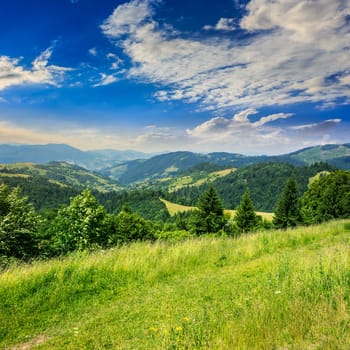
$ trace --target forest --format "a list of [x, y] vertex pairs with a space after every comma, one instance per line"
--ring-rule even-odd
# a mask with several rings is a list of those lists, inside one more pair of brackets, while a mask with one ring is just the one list
[[[101, 192], [82, 187], [58, 186], [49, 181], [44, 181], [36, 177], [24, 178], [5, 177], [0, 189], [0, 262], [3, 267], [17, 260], [28, 261], [34, 259], [44, 259], [67, 254], [74, 251], [104, 249], [136, 241], [175, 240], [204, 235], [213, 235], [237, 237], [245, 233], [274, 228], [283, 229], [300, 225], [310, 225], [338, 218], [346, 218], [350, 216], [350, 173], [324, 163], [301, 167], [280, 163], [268, 163], [248, 166], [199, 186], [185, 186], [177, 191], [169, 192], [163, 188], [135, 189], [107, 192]], [[166, 198], [176, 203], [191, 205], [196, 209], [170, 216], [160, 198]], [[272, 221], [267, 220], [256, 214], [257, 210], [275, 213]], [[234, 216], [224, 212], [224, 208], [236, 210]], [[196, 171], [201, 171], [208, 166], [195, 167]]]

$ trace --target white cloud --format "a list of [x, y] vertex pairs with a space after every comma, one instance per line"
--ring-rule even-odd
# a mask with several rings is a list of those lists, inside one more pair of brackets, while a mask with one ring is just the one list
[[217, 22], [215, 26], [205, 25], [203, 28], [203, 29], [208, 30], [231, 31], [235, 30], [237, 26], [234, 18], [220, 18], [218, 22]]
[[145, 19], [150, 18], [152, 14], [152, 11], [150, 7], [150, 1], [134, 0], [127, 3], [120, 5], [115, 9], [113, 13], [102, 26], [102, 28], [105, 34], [113, 38], [117, 37], [126, 33], [134, 31], [139, 24], [145, 21]]
[[108, 53], [106, 56], [108, 60], [111, 60], [112, 62], [110, 69], [116, 70], [120, 68], [123, 63], [123, 60], [115, 54], [111, 53]]
[[118, 81], [119, 80], [114, 74], [110, 74], [110, 75], [104, 73], [100, 73], [100, 81], [94, 84], [93, 87], [97, 87], [109, 85], [113, 83]]
[[292, 114], [283, 114], [285, 113], [274, 114], [260, 118], [260, 119], [252, 123], [248, 117], [257, 113], [257, 111], [253, 109], [247, 109], [236, 114], [230, 119], [219, 117], [215, 117], [192, 129], [187, 130], [188, 134], [194, 137], [208, 139], [206, 138], [215, 139], [219, 142], [226, 138], [233, 142], [239, 141], [240, 137], [252, 142], [252, 139], [256, 141], [262, 138], [265, 139], [275, 135], [278, 128], [265, 127], [266, 124], [279, 119], [291, 118]]
[[[117, 7], [113, 13], [105, 22], [102, 27], [103, 32], [115, 41], [116, 45], [122, 48], [133, 62], [127, 76], [164, 86], [155, 96], [162, 100], [180, 100], [199, 103], [202, 109], [211, 110], [256, 107], [268, 105], [281, 105], [302, 102], [318, 102], [327, 105], [340, 98], [350, 101], [349, 77], [350, 65], [349, 54], [350, 30], [348, 23], [350, 0], [326, 0], [314, 1], [304, 0], [296, 2], [291, 0], [253, 0], [248, 3], [246, 16], [240, 22], [241, 29], [258, 34], [245, 41], [237, 41], [228, 38], [214, 37], [210, 39], [194, 39], [181, 37], [153, 20], [153, 9], [151, 1], [134, 0]], [[231, 23], [227, 17], [218, 22], [222, 29]]]
[[88, 51], [90, 55], [95, 56], [97, 56], [97, 49], [95, 48], [90, 48]]
[[52, 48], [49, 48], [40, 54], [32, 63], [31, 69], [28, 69], [20, 65], [20, 59], [16, 58], [11, 58], [7, 56], [0, 56], [0, 90], [3, 90], [12, 86], [17, 86], [31, 84], [48, 84], [57, 86], [59, 81], [61, 80], [65, 72], [71, 69], [48, 64], [52, 53]]
[[226, 151], [237, 152], [245, 154], [280, 154], [290, 152], [303, 147], [329, 143], [346, 142], [347, 136], [341, 139], [333, 137], [340, 131], [335, 129], [340, 127], [341, 119], [330, 119], [317, 123], [291, 126], [283, 128], [272, 122], [292, 117], [292, 114], [281, 113], [264, 116], [255, 121], [251, 121], [250, 117], [258, 112], [253, 109], [249, 109], [234, 115], [231, 119], [220, 117], [213, 118], [199, 125], [192, 129], [188, 129], [187, 132], [189, 138], [188, 143], [202, 150], [213, 151]]

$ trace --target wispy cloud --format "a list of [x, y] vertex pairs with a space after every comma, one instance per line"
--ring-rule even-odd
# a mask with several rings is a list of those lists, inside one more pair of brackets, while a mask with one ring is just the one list
[[17, 58], [13, 58], [6, 56], [0, 56], [0, 91], [10, 87], [15, 86], [35, 84], [47, 84], [57, 86], [66, 72], [70, 70], [69, 68], [48, 64], [52, 54], [52, 48], [49, 48], [43, 52], [32, 62], [32, 68], [27, 68], [21, 65], [21, 59]]
[[[180, 100], [199, 103], [202, 109], [213, 110], [288, 104], [302, 102], [315, 102], [328, 104], [339, 99], [350, 101], [350, 88], [349, 84], [350, 66], [349, 53], [350, 31], [348, 23], [350, 4], [350, 0], [286, 1], [251, 0], [246, 6], [246, 14], [241, 20], [239, 29], [252, 34], [251, 38], [239, 41], [228, 38], [224, 39], [214, 36], [210, 39], [184, 38], [181, 34], [177, 36], [159, 23], [154, 20], [153, 1], [133, 0], [117, 7], [102, 27], [103, 32], [115, 42], [131, 60], [132, 66], [128, 73], [129, 77], [163, 85], [155, 96], [162, 100]], [[229, 18], [218, 20], [216, 27], [227, 28], [233, 25]]]
[[116, 82], [119, 80], [118, 77], [115, 76], [115, 74], [112, 74], [100, 73], [100, 80], [92, 86], [95, 87], [106, 86]]
[[97, 50], [94, 46], [92, 49], [91, 47], [88, 51], [91, 56], [97, 56], [98, 52], [97, 54]]
[[99, 149], [108, 148], [123, 149], [132, 148], [133, 144], [130, 140], [130, 135], [117, 129], [110, 128], [87, 127], [79, 124], [54, 120], [47, 121], [40, 124], [32, 125], [5, 120], [0, 120], [0, 143], [17, 143], [30, 144], [63, 143], [68, 144], [83, 149]]
[[204, 26], [203, 29], [208, 30], [230, 31], [232, 31], [236, 29], [237, 28], [237, 24], [235, 19], [233, 18], [220, 18], [218, 22], [217, 22], [215, 26], [207, 25]]

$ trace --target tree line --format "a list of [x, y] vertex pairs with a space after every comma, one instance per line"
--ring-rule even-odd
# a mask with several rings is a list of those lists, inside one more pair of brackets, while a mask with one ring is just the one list
[[21, 193], [19, 188], [10, 189], [6, 184], [0, 184], [0, 264], [4, 265], [12, 259], [28, 260], [40, 257], [53, 257], [79, 250], [108, 248], [133, 241], [180, 238], [210, 234], [233, 236], [262, 229], [276, 228], [285, 229], [299, 225], [314, 224], [333, 219], [350, 217], [350, 172], [337, 170], [333, 172], [324, 172], [310, 182], [306, 191], [302, 195], [295, 176], [291, 176], [287, 181], [277, 203], [272, 222], [264, 220], [257, 214], [247, 185], [233, 218], [225, 213], [223, 203], [214, 186], [210, 185], [200, 196], [195, 210], [178, 214], [170, 220], [148, 220], [135, 213], [126, 202], [118, 213], [109, 213], [88, 188], [70, 199], [70, 203], [63, 205], [56, 211], [39, 214]]

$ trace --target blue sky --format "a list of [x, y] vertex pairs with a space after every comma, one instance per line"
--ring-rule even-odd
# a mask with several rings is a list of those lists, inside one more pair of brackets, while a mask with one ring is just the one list
[[278, 154], [317, 144], [350, 142], [350, 0], [200, 0], [133, 0], [129, 1], [61, 0], [13, 0], [2, 2], [0, 16], [0, 143], [22, 143], [27, 144], [66, 143], [81, 149], [132, 149], [149, 152], [188, 150], [200, 152], [223, 151], [251, 154]]

